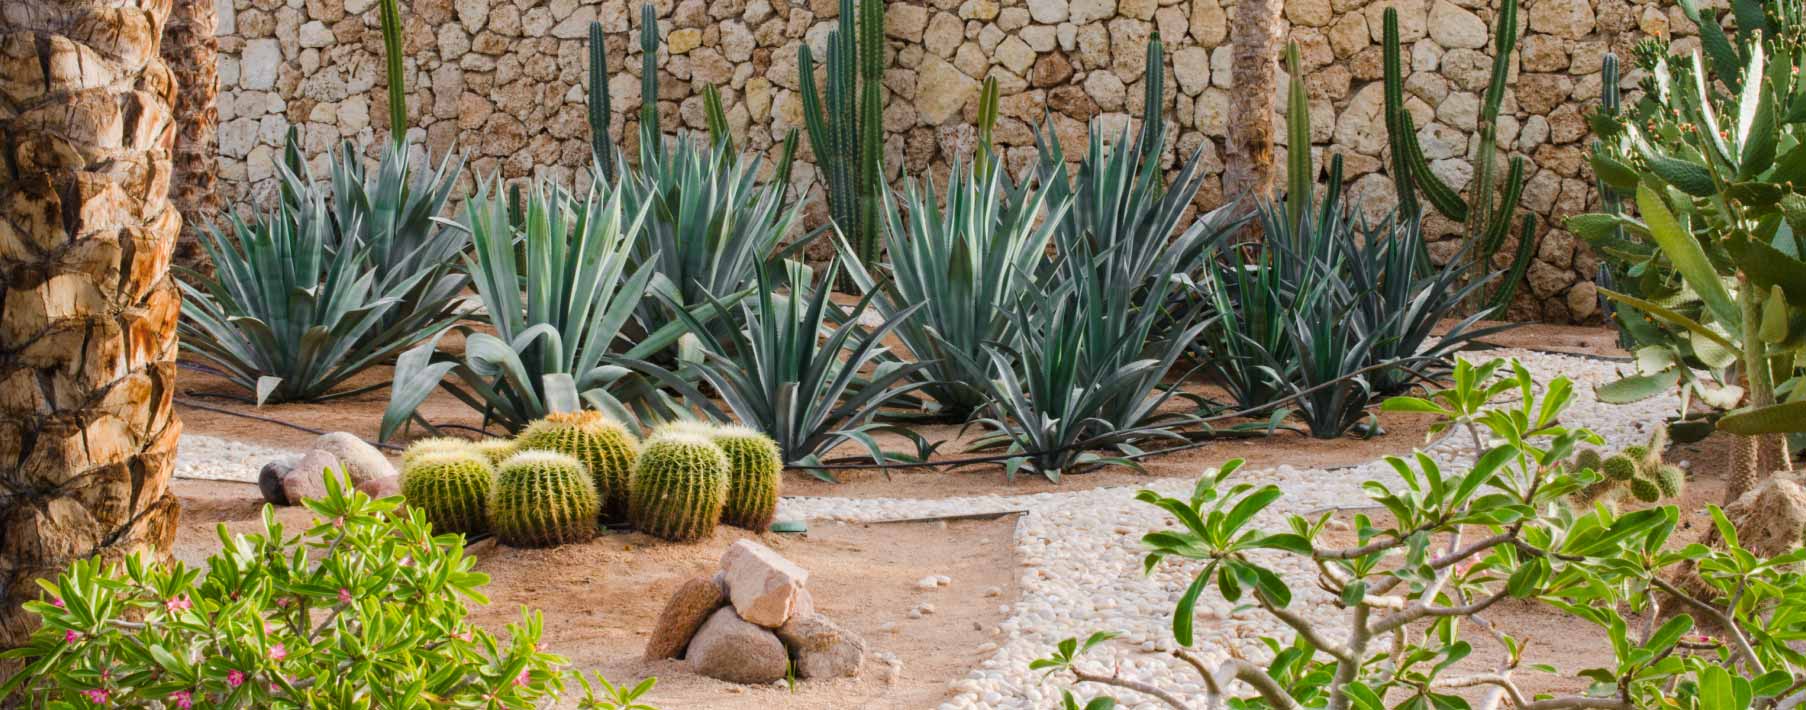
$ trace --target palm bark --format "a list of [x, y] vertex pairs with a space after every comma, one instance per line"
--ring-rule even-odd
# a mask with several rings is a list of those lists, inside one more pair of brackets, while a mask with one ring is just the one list
[[1273, 119], [1276, 113], [1279, 12], [1282, 4], [1274, 0], [1243, 0], [1237, 3], [1230, 38], [1233, 45], [1232, 79], [1236, 100], [1231, 103], [1225, 181], [1225, 195], [1247, 195], [1259, 199], [1271, 199], [1273, 190], [1275, 141]]
[[168, 268], [182, 218], [168, 200], [174, 125], [170, 115], [176, 84], [157, 51], [170, 0], [6, 0], [0, 3], [0, 649], [18, 644], [34, 623], [18, 606], [41, 593], [31, 580], [53, 576], [72, 560], [93, 556], [112, 561], [139, 550], [167, 556], [179, 509], [167, 488], [181, 426], [171, 407], [179, 298]]
[[161, 56], [175, 77], [178, 88], [174, 110], [177, 134], [174, 147], [171, 199], [183, 217], [183, 228], [176, 250], [176, 264], [205, 271], [209, 266], [199, 240], [200, 234], [219, 212], [223, 203], [217, 189], [218, 155], [216, 135], [218, 122], [217, 21], [213, 0], [174, 0], [162, 39]]

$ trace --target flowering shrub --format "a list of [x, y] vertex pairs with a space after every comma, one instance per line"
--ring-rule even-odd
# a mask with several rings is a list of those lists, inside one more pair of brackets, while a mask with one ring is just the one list
[[[1710, 509], [1722, 545], [1669, 544], [1680, 517], [1672, 505], [1617, 514], [1602, 504], [1576, 510], [1563, 497], [1599, 479], [1599, 472], [1565, 465], [1579, 442], [1600, 443], [1596, 434], [1559, 423], [1573, 385], [1560, 377], [1539, 389], [1522, 365], [1496, 360], [1484, 365], [1458, 362], [1452, 388], [1427, 398], [1394, 398], [1384, 408], [1436, 415], [1433, 431], [1453, 431], [1472, 442], [1475, 462], [1465, 471], [1444, 471], [1428, 456], [1388, 459], [1403, 485], [1368, 482], [1364, 488], [1391, 520], [1355, 516], [1353, 547], [1332, 547], [1323, 537], [1331, 512], [1311, 518], [1292, 514], [1286, 530], [1263, 530], [1256, 517], [1284, 495], [1276, 485], [1229, 484], [1239, 460], [1201, 479], [1188, 499], [1144, 491], [1137, 495], [1182, 525], [1144, 535], [1148, 570], [1178, 558], [1195, 566], [1195, 579], [1180, 599], [1173, 620], [1174, 656], [1201, 675], [1204, 707], [1357, 710], [1465, 710], [1469, 708], [1741, 710], [1795, 708], [1806, 702], [1806, 656], [1791, 644], [1806, 636], [1806, 549], [1766, 560], [1743, 549], [1731, 524], [1717, 507]], [[1533, 600], [1604, 631], [1597, 667], [1576, 669], [1578, 693], [1534, 696], [1512, 677], [1522, 663], [1523, 641], [1485, 619], [1489, 608], [1507, 598]], [[1292, 638], [1263, 638], [1272, 659], [1258, 664], [1232, 649], [1229, 658], [1213, 659], [1192, 651], [1194, 609], [1201, 594], [1212, 587], [1225, 599], [1265, 613], [1293, 631]], [[1183, 692], [1095, 668], [1083, 655], [1113, 638], [1101, 632], [1085, 640], [1069, 639], [1030, 666], [1086, 683], [1130, 689], [1177, 709], [1194, 708]], [[1330, 593], [1343, 621], [1327, 626], [1296, 610], [1291, 585], [1271, 564], [1279, 554], [1308, 558], [1318, 573], [1310, 583]], [[1470, 628], [1492, 637], [1507, 652], [1493, 671], [1455, 672], [1450, 668], [1475, 650], [1461, 635]], [[1083, 704], [1067, 690], [1064, 707], [1108, 710], [1115, 700], [1104, 696]]]
[[[393, 517], [401, 498], [373, 499], [328, 475], [326, 497], [304, 503], [318, 518], [304, 533], [290, 536], [266, 506], [263, 533], [230, 537], [221, 525], [223, 549], [208, 559], [205, 572], [178, 563], [153, 564], [135, 556], [112, 568], [91, 560], [76, 563], [54, 582], [39, 580], [46, 596], [25, 606], [43, 622], [28, 644], [0, 656], [24, 662], [24, 669], [0, 688], [0, 701], [21, 700], [33, 706], [220, 707], [421, 707], [530, 708], [557, 698], [566, 686], [565, 659], [540, 650], [541, 615], [523, 609], [521, 622], [507, 626], [506, 641], [468, 622], [466, 602], [487, 603], [479, 588], [489, 580], [464, 553], [461, 535], [435, 535], [419, 511]], [[602, 698], [584, 678], [582, 707], [600, 710], [646, 710], [635, 700], [652, 687], [651, 679], [633, 688], [601, 682]]]

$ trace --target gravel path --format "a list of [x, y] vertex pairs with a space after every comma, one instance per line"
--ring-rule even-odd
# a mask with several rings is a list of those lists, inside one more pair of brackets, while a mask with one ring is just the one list
[[[786, 498], [781, 503], [780, 517], [857, 522], [1024, 510], [1016, 531], [1017, 556], [1021, 564], [1020, 597], [1001, 624], [999, 649], [966, 677], [951, 682], [957, 694], [941, 707], [945, 710], [976, 708], [1023, 709], [1057, 707], [1061, 684], [1045, 682], [1027, 666], [1066, 637], [1083, 637], [1094, 631], [1116, 631], [1122, 637], [1088, 654], [1088, 669], [1118, 667], [1123, 675], [1154, 683], [1201, 703], [1203, 690], [1195, 675], [1161, 652], [1171, 648], [1170, 614], [1197, 567], [1169, 561], [1147, 576], [1142, 575], [1140, 535], [1162, 525], [1153, 508], [1132, 498], [1139, 486], [1077, 491], [932, 500], [816, 498]], [[1619, 363], [1564, 355], [1504, 349], [1479, 356], [1516, 357], [1541, 378], [1562, 374], [1576, 380], [1575, 397], [1564, 421], [1593, 429], [1616, 447], [1639, 443], [1678, 406], [1678, 399], [1668, 395], [1621, 407], [1600, 403], [1592, 397], [1592, 387], [1616, 379]], [[1333, 470], [1287, 467], [1239, 472], [1236, 481], [1278, 484], [1287, 495], [1260, 516], [1263, 526], [1282, 527], [1285, 515], [1338, 506], [1367, 504], [1359, 485], [1368, 479], [1396, 484], [1397, 475], [1381, 461]], [[1261, 614], [1237, 613], [1212, 590], [1200, 601], [1197, 651], [1208, 660], [1220, 660], [1232, 643], [1253, 659], [1266, 657], [1257, 639], [1264, 633], [1288, 639], [1291, 634]], [[290, 452], [196, 435], [183, 437], [177, 461], [178, 477], [253, 481], [262, 462]], [[1302, 560], [1272, 555], [1268, 561], [1294, 581], [1295, 610], [1325, 622], [1341, 616], [1327, 593], [1301, 581], [1315, 575]], [[1462, 438], [1448, 437], [1427, 451], [1447, 468], [1471, 457]], [[1175, 496], [1191, 490], [1193, 480], [1153, 479], [1147, 487]], [[1117, 694], [1122, 707], [1151, 710], [1165, 707], [1126, 691]], [[1103, 689], [1085, 688], [1086, 697]]]

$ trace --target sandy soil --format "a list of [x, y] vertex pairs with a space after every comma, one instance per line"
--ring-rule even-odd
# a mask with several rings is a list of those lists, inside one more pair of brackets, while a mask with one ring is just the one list
[[[615, 683], [655, 676], [660, 680], [649, 700], [659, 707], [688, 709], [774, 707], [820, 710], [866, 707], [931, 708], [949, 695], [949, 687], [991, 652], [984, 644], [1001, 641], [997, 626], [1017, 596], [1012, 515], [992, 520], [866, 525], [820, 523], [803, 535], [759, 535], [724, 527], [710, 540], [677, 546], [636, 533], [608, 534], [588, 544], [541, 550], [513, 549], [479, 541], [470, 549], [479, 559], [477, 570], [491, 575], [489, 605], [473, 609], [473, 622], [497, 630], [518, 620], [522, 605], [545, 614], [545, 646], [567, 657], [576, 669], [599, 671]], [[800, 682], [794, 687], [741, 686], [687, 673], [681, 661], [642, 662], [643, 644], [668, 596], [689, 577], [713, 573], [726, 546], [752, 536], [811, 572], [809, 584], [817, 609], [867, 639], [867, 662], [858, 679]], [[185, 504], [175, 552], [184, 563], [198, 565], [219, 548], [218, 524], [237, 534], [261, 530], [261, 502], [253, 485], [179, 480], [173, 487]], [[278, 518], [293, 531], [311, 523], [307, 509], [278, 508]], [[953, 584], [931, 591], [917, 589], [915, 582], [928, 575], [947, 575]], [[892, 653], [901, 661], [900, 672], [891, 679], [877, 653]], [[911, 620], [908, 612], [926, 602], [935, 613]]]

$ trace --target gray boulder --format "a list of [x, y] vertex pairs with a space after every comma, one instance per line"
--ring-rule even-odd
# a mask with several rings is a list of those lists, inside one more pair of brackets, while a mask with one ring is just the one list
[[772, 631], [742, 620], [730, 606], [715, 611], [690, 640], [686, 657], [694, 672], [716, 679], [745, 684], [761, 684], [774, 682], [785, 677], [788, 669], [789, 657], [783, 644]]
[[397, 475], [395, 468], [377, 448], [348, 432], [333, 432], [319, 436], [311, 448], [330, 453], [341, 463], [354, 485]]
[[283, 491], [282, 480], [295, 466], [298, 461], [298, 457], [289, 456], [273, 460], [266, 464], [260, 469], [258, 481], [260, 492], [266, 501], [275, 505], [284, 506], [291, 505]]
[[798, 675], [805, 679], [819, 679], [857, 676], [865, 655], [865, 644], [859, 636], [839, 626], [822, 614], [812, 613], [794, 617], [777, 631], [779, 638], [796, 658]]

